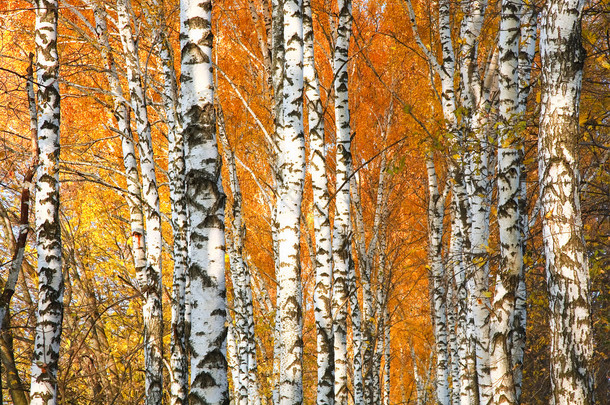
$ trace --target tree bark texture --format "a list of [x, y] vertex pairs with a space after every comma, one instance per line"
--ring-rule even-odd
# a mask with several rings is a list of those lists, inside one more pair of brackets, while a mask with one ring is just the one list
[[214, 108], [214, 84], [212, 60], [213, 39], [212, 26], [212, 1], [181, 1], [180, 19], [181, 23], [181, 109], [185, 144], [186, 200], [189, 219], [189, 253], [190, 301], [191, 309], [190, 320], [191, 388], [188, 401], [191, 405], [216, 404], [229, 404], [226, 352], [227, 322], [225, 278], [224, 194], [221, 181], [221, 163], [216, 140], [216, 120]]
[[586, 249], [583, 234], [580, 204], [578, 189], [579, 183], [577, 140], [579, 129], [579, 106], [584, 58], [584, 50], [581, 44], [581, 25], [583, 0], [548, 0], [543, 11], [540, 39], [542, 90], [538, 149], [543, 239], [546, 262], [546, 272], [549, 291], [551, 342], [551, 380], [553, 404], [593, 404], [593, 378], [590, 368], [593, 353], [590, 309], [589, 275]]
[[163, 322], [161, 288], [161, 262], [162, 244], [160, 206], [156, 175], [150, 123], [148, 118], [147, 105], [142, 80], [138, 52], [131, 28], [131, 0], [117, 0], [117, 6], [118, 26], [125, 57], [131, 105], [134, 113], [139, 141], [140, 162], [142, 178], [144, 208], [146, 223], [146, 234], [145, 239], [147, 264], [145, 271], [145, 284], [140, 287], [145, 301], [143, 307], [145, 368], [146, 382], [145, 387], [146, 405], [156, 405], [162, 403], [163, 377]]
[[315, 257], [316, 281], [314, 292], [314, 300], [317, 341], [317, 364], [318, 368], [317, 391], [317, 405], [334, 405], [334, 346], [332, 328], [332, 306], [331, 302], [332, 282], [332, 251], [331, 228], [329, 214], [330, 198], [329, 194], [325, 159], [327, 155], [326, 151], [324, 127], [324, 113], [321, 98], [314, 54], [314, 36], [311, 4], [311, 0], [304, 0], [303, 5], [304, 68], [305, 93], [307, 97], [307, 101], [311, 155], [310, 170], [311, 174], [314, 210], [314, 228], [316, 248]]
[[55, 405], [58, 399], [57, 384], [59, 354], [63, 315], [63, 285], [61, 228], [59, 217], [60, 196], [59, 189], [60, 123], [59, 62], [57, 50], [57, 36], [58, 2], [51, 0], [37, 0], [36, 4], [36, 24], [35, 28], [37, 97], [38, 111], [37, 145], [39, 160], [36, 183], [35, 211], [37, 243], [38, 303], [31, 373], [30, 400], [31, 405]]

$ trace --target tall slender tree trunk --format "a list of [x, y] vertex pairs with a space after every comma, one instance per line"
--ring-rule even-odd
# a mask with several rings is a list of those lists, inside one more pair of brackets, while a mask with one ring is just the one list
[[[272, 67], [271, 78], [273, 93], [274, 145], [270, 145], [272, 152], [272, 168], [276, 192], [276, 198], [272, 214], [273, 215], [271, 228], [273, 257], [275, 274], [278, 275], [280, 270], [279, 263], [279, 231], [278, 216], [279, 198], [283, 185], [282, 179], [280, 175], [279, 142], [282, 136], [283, 126], [283, 96], [285, 51], [284, 46], [284, 0], [272, 0], [271, 21], [271, 45]], [[273, 387], [273, 404], [278, 405], [280, 401], [280, 368], [282, 345], [280, 337], [281, 321], [280, 311], [278, 310], [275, 317], [274, 334], [274, 352], [272, 383]], [[276, 291], [276, 305], [279, 301], [279, 285]]]
[[[333, 61], [335, 100], [335, 118], [337, 138], [336, 165], [336, 212], [334, 221], [333, 240], [333, 289], [332, 293], [335, 369], [335, 402], [339, 405], [346, 405], [348, 400], [347, 355], [347, 323], [348, 283], [350, 267], [351, 232], [350, 209], [350, 181], [352, 159], [351, 152], [351, 142], [350, 119], [348, 100], [348, 72], [347, 68], [352, 19], [351, 11], [352, 7], [351, 0], [338, 0], [339, 21]], [[360, 399], [355, 397], [354, 400], [357, 405]]]
[[518, 61], [520, 41], [520, 20], [521, 0], [503, 0], [502, 5], [499, 39], [499, 106], [500, 116], [498, 142], [498, 221], [500, 240], [500, 250], [501, 256], [493, 304], [492, 332], [490, 345], [491, 367], [491, 378], [494, 404], [516, 404], [517, 400], [513, 378], [512, 351], [510, 335], [514, 324], [515, 306], [519, 283], [519, 278], [523, 270], [523, 254], [520, 203], [522, 194], [520, 190], [523, 150], [522, 135], [519, 130], [519, 92]]
[[188, 388], [188, 365], [186, 347], [185, 308], [185, 291], [187, 279], [187, 227], [188, 223], [186, 205], [184, 143], [182, 125], [179, 113], [179, 106], [177, 81], [174, 63], [174, 56], [165, 17], [163, 0], [151, 0], [154, 15], [149, 11], [145, 11], [150, 24], [153, 28], [154, 42], [162, 67], [163, 88], [161, 98], [167, 126], [168, 146], [168, 174], [172, 215], [171, 219], [173, 234], [173, 259], [174, 263], [171, 302], [170, 376], [170, 404], [175, 405], [182, 405], [187, 403]]
[[145, 270], [145, 285], [141, 287], [145, 302], [143, 307], [144, 331], [145, 372], [146, 380], [145, 388], [146, 398], [146, 405], [162, 404], [163, 377], [163, 328], [161, 268], [162, 241], [161, 230], [160, 204], [156, 180], [156, 175], [150, 123], [148, 119], [146, 98], [142, 83], [138, 53], [130, 26], [131, 17], [131, 5], [130, 0], [117, 0], [118, 27], [125, 56], [131, 104], [134, 113], [139, 140], [140, 162], [142, 173], [144, 209], [146, 221], [146, 239], [145, 237], [147, 266]]
[[212, 26], [212, 4], [210, 0], [183, 0], [181, 4], [181, 108], [185, 143], [186, 183], [186, 196], [189, 219], [189, 262], [191, 318], [190, 346], [191, 356], [191, 390], [189, 396], [189, 404], [229, 404], [226, 352], [227, 320], [225, 278], [224, 196], [221, 180], [221, 162], [216, 141], [216, 119], [214, 109], [214, 84], [212, 60], [213, 39]]
[[250, 270], [244, 258], [244, 241], [246, 233], [246, 227], [243, 220], [242, 207], [242, 194], [237, 171], [235, 154], [231, 148], [226, 134], [222, 109], [217, 107], [219, 136], [229, 176], [229, 183], [233, 198], [231, 209], [232, 213], [232, 231], [229, 240], [228, 247], [234, 293], [234, 306], [236, 322], [234, 336], [238, 341], [236, 346], [238, 358], [239, 376], [238, 381], [234, 379], [234, 385], [238, 388], [236, 402], [255, 405], [260, 405], [260, 397], [257, 377], [256, 346], [254, 330], [253, 298], [252, 294]]
[[117, 123], [117, 128], [120, 134], [124, 168], [127, 186], [126, 201], [129, 209], [133, 257], [137, 281], [140, 288], [145, 287], [146, 251], [145, 244], [144, 217], [142, 206], [142, 197], [138, 166], [130, 120], [129, 107], [124, 97], [111, 47], [108, 39], [107, 16], [106, 10], [99, 1], [95, 0], [92, 4], [94, 12], [95, 24], [95, 32], [97, 36], [101, 55], [106, 65], [106, 76], [113, 101], [113, 114]]
[[384, 356], [385, 360], [384, 367], [383, 392], [383, 398], [382, 405], [390, 405], [390, 399], [391, 387], [390, 382], [391, 362], [392, 358], [391, 353], [391, 328], [389, 316], [389, 312], [387, 307], [389, 303], [385, 302], [386, 305], [384, 311]]
[[35, 42], [36, 46], [36, 80], [38, 84], [38, 131], [37, 129], [39, 162], [36, 185], [35, 209], [38, 263], [37, 267], [39, 290], [37, 315], [31, 373], [30, 404], [35, 405], [55, 405], [58, 399], [57, 386], [58, 367], [63, 315], [63, 287], [61, 230], [59, 215], [60, 99], [58, 75], [59, 71], [59, 60], [57, 50], [57, 34], [58, 2], [53, 0], [39, 0], [35, 2], [36, 10]]
[[330, 198], [328, 190], [326, 167], [325, 161], [326, 155], [323, 108], [321, 100], [314, 54], [314, 37], [313, 24], [310, 0], [304, 0], [303, 7], [304, 66], [303, 70], [307, 100], [311, 157], [310, 169], [312, 181], [314, 212], [314, 228], [316, 244], [315, 262], [316, 276], [316, 282], [314, 290], [314, 298], [317, 344], [317, 363], [318, 369], [317, 392], [317, 405], [334, 405], [334, 355], [333, 346], [331, 292], [332, 288], [332, 250], [331, 229], [329, 215]]
[[593, 376], [590, 370], [593, 350], [591, 329], [589, 279], [587, 256], [583, 234], [579, 194], [579, 182], [577, 140], [579, 129], [579, 102], [585, 53], [581, 43], [581, 23], [584, 0], [548, 0], [543, 11], [540, 40], [542, 91], [538, 150], [543, 237], [549, 293], [551, 340], [551, 380], [553, 404], [593, 404]]
[[[486, 175], [472, 165], [478, 161], [465, 144], [480, 137], [483, 127], [478, 116], [484, 103], [482, 87], [478, 66], [478, 44], [488, 2], [474, 0], [466, 4], [467, 13], [463, 19], [460, 36], [463, 42], [460, 48], [461, 104], [465, 112], [463, 119], [463, 129], [462, 148], [468, 162], [463, 174], [465, 184], [469, 185], [466, 210], [470, 218], [464, 229], [464, 239], [467, 250], [467, 274], [469, 281], [470, 309], [473, 322], [471, 339], [475, 349], [476, 369], [476, 388], [478, 392], [480, 405], [488, 405], [492, 397], [489, 357], [490, 305], [488, 279], [488, 269], [486, 249], [488, 236], [489, 203], [485, 201], [489, 193], [479, 189], [485, 189]], [[487, 166], [483, 163], [479, 168], [485, 170]], [[482, 144], [483, 155], [486, 151]]]
[[[523, 123], [526, 119], [525, 115], [527, 104], [527, 99], [530, 92], [530, 80], [532, 65], [536, 50], [537, 16], [534, 5], [523, 2], [520, 22], [521, 36], [519, 58], [519, 99], [518, 114]], [[527, 296], [525, 273], [526, 269], [523, 265], [518, 279], [517, 293], [515, 299], [515, 314], [513, 320], [512, 334], [510, 335], [511, 345], [511, 352], [516, 401], [520, 404], [523, 376], [523, 362], [526, 340]], [[525, 244], [529, 233], [527, 207], [527, 174], [524, 162], [524, 156], [520, 158], [521, 168], [520, 191], [520, 200], [519, 204], [523, 249], [525, 253]]]
[[280, 314], [280, 341], [281, 347], [279, 393], [279, 405], [299, 404], [303, 402], [302, 359], [303, 352], [302, 329], [302, 298], [300, 252], [300, 225], [301, 207], [305, 175], [305, 147], [303, 127], [303, 21], [301, 0], [283, 0], [283, 38], [284, 60], [282, 116], [281, 129], [278, 136], [279, 156], [279, 173], [281, 181], [277, 211], [279, 267], [277, 276], [279, 288], [278, 310]]
[[428, 245], [428, 258], [430, 265], [431, 278], [433, 285], [431, 286], [432, 294], [434, 319], [433, 321], [436, 346], [436, 394], [438, 404], [449, 405], [450, 400], [449, 385], [449, 371], [447, 333], [446, 277], [442, 254], [442, 242], [445, 202], [444, 194], [440, 194], [436, 171], [432, 154], [428, 153], [426, 159], [428, 182], [428, 232], [429, 236]]

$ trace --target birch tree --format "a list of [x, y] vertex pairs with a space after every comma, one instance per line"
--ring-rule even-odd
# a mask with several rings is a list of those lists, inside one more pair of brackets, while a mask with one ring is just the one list
[[543, 9], [540, 37], [542, 88], [538, 150], [543, 240], [549, 293], [551, 341], [551, 366], [552, 404], [593, 404], [593, 377], [590, 370], [593, 352], [590, 311], [591, 307], [587, 254], [583, 234], [579, 194], [579, 180], [577, 142], [579, 130], [579, 102], [585, 53], [581, 43], [581, 23], [584, 0], [548, 0]]
[[517, 0], [504, 0], [502, 6], [499, 39], [499, 108], [500, 114], [498, 144], [498, 219], [501, 257], [493, 303], [492, 335], [490, 348], [491, 364], [491, 379], [493, 390], [493, 401], [497, 404], [516, 404], [517, 400], [514, 383], [510, 336], [515, 315], [515, 305], [520, 276], [522, 272], [523, 262], [521, 218], [521, 176], [523, 151], [522, 140], [519, 130], [519, 89], [518, 64], [520, 40], [520, 22], [521, 2]]
[[225, 298], [226, 294], [225, 283], [224, 195], [220, 176], [221, 162], [216, 143], [216, 119], [214, 109], [214, 83], [212, 61], [213, 38], [212, 27], [212, 4], [210, 0], [202, 1], [185, 0], [180, 3], [181, 73], [181, 108], [184, 138], [186, 145], [185, 155], [186, 175], [186, 197], [189, 220], [189, 232], [190, 320], [191, 386], [189, 404], [229, 404], [226, 352], [227, 318]]
[[222, 109], [217, 107], [219, 139], [222, 145], [222, 150], [228, 173], [228, 181], [233, 197], [232, 203], [229, 207], [232, 213], [231, 223], [232, 227], [227, 246], [231, 268], [231, 273], [234, 295], [235, 326], [233, 330], [233, 335], [237, 341], [235, 345], [237, 373], [233, 372], [236, 397], [236, 403], [259, 405], [261, 401], [258, 383], [258, 370], [256, 356], [256, 344], [254, 330], [254, 312], [250, 270], [245, 258], [245, 242], [246, 228], [243, 216], [243, 198], [239, 179], [237, 175], [237, 169], [235, 152], [231, 149], [226, 132]]
[[[520, 119], [524, 122], [528, 96], [530, 92], [530, 79], [533, 61], [536, 52], [537, 24], [538, 14], [533, 3], [523, 2], [520, 25], [521, 31], [521, 39], [519, 57], [519, 101], [518, 112]], [[515, 300], [515, 314], [513, 319], [512, 332], [510, 336], [513, 373], [513, 381], [515, 389], [516, 402], [520, 402], [523, 373], [523, 360], [525, 349], [525, 342], [527, 311], [527, 295], [525, 279], [525, 266], [521, 266]], [[521, 158], [520, 201], [519, 207], [521, 219], [521, 230], [523, 241], [523, 248], [525, 251], [525, 243], [529, 234], [529, 221], [527, 211], [527, 175], [524, 163], [524, 157]]]
[[428, 255], [432, 284], [430, 288], [432, 290], [433, 310], [434, 319], [433, 320], [437, 362], [435, 371], [437, 380], [436, 393], [438, 403], [448, 405], [450, 401], [449, 384], [449, 369], [447, 336], [448, 332], [447, 324], [446, 277], [442, 254], [442, 237], [446, 194], [439, 191], [438, 179], [432, 154], [429, 151], [426, 161], [428, 181], [428, 230], [429, 234], [428, 247]]
[[124, 51], [131, 105], [135, 118], [139, 142], [140, 162], [142, 178], [144, 208], [146, 223], [146, 253], [147, 265], [145, 271], [145, 284], [141, 288], [145, 301], [143, 308], [144, 326], [146, 391], [146, 405], [154, 405], [162, 403], [163, 377], [163, 328], [161, 270], [162, 239], [161, 230], [160, 204], [157, 183], [150, 122], [148, 117], [146, 97], [141, 72], [138, 52], [131, 28], [131, 0], [117, 0], [117, 17], [119, 32]]
[[136, 278], [141, 289], [145, 284], [146, 255], [144, 221], [141, 186], [133, 136], [131, 126], [129, 106], [124, 96], [120, 81], [113, 50], [109, 42], [107, 22], [107, 13], [102, 3], [96, 0], [92, 4], [95, 22], [95, 32], [98, 41], [101, 57], [103, 58], [106, 69], [106, 77], [113, 102], [113, 115], [116, 121], [118, 130], [121, 136], [121, 144], [124, 170], [127, 186], [126, 200], [129, 210], [133, 255]]
[[179, 107], [177, 81], [174, 65], [174, 55], [168, 34], [162, 0], [152, 0], [152, 5], [157, 11], [155, 16], [148, 15], [150, 24], [155, 32], [155, 43], [162, 67], [163, 88], [161, 96], [167, 126], [168, 146], [168, 174], [170, 190], [170, 200], [172, 211], [173, 249], [173, 262], [174, 260], [171, 306], [171, 329], [172, 333], [170, 347], [170, 401], [172, 405], [181, 405], [187, 403], [188, 386], [188, 363], [187, 359], [185, 317], [188, 251], [187, 240], [187, 227], [188, 223], [185, 190], [186, 184], [185, 173], [184, 142], [182, 124], [178, 111]]
[[317, 391], [317, 405], [332, 405], [334, 401], [334, 346], [332, 328], [332, 306], [331, 302], [332, 280], [332, 251], [331, 228], [329, 214], [330, 198], [329, 194], [325, 160], [327, 156], [325, 142], [323, 107], [320, 97], [319, 83], [315, 64], [313, 23], [310, 0], [304, 0], [303, 7], [304, 65], [304, 77], [307, 100], [311, 157], [310, 169], [312, 180], [312, 188], [314, 208], [314, 228], [316, 244], [315, 262], [316, 274], [316, 281], [314, 291], [315, 314], [317, 337], [317, 364], [318, 368]]
[[37, 269], [39, 290], [37, 315], [31, 373], [30, 404], [35, 405], [49, 405], [56, 404], [58, 400], [57, 383], [59, 354], [61, 338], [63, 314], [63, 285], [61, 228], [59, 217], [59, 179], [60, 125], [59, 60], [57, 50], [57, 36], [58, 2], [50, 0], [35, 2], [36, 8], [35, 43], [36, 47], [36, 80], [38, 84], [37, 100], [38, 108], [37, 146], [39, 159], [36, 180], [35, 210], [38, 260]]
[[299, 404], [303, 402], [302, 361], [303, 350], [302, 333], [302, 297], [300, 255], [300, 225], [301, 207], [305, 175], [305, 147], [303, 127], [303, 25], [302, 4], [301, 0], [283, 0], [283, 35], [284, 67], [282, 89], [282, 120], [278, 137], [279, 154], [278, 159], [278, 167], [281, 180], [277, 204], [278, 246], [278, 272], [277, 276], [279, 289], [278, 305], [280, 328], [280, 362], [279, 405]]
[[[339, 405], [347, 405], [348, 397], [347, 374], [347, 308], [349, 296], [348, 283], [350, 268], [351, 231], [350, 208], [350, 180], [352, 162], [351, 149], [351, 132], [348, 99], [348, 72], [347, 68], [352, 21], [352, 7], [351, 0], [338, 0], [339, 20], [333, 58], [334, 85], [335, 95], [334, 103], [335, 107], [335, 122], [337, 135], [336, 170], [336, 178], [335, 215], [333, 233], [333, 288], [332, 293], [335, 369], [335, 402]], [[360, 399], [356, 394], [356, 385], [354, 401], [359, 404]]]

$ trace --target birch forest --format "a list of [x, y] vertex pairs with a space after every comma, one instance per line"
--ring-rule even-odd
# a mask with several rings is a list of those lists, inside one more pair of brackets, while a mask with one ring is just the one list
[[610, 404], [610, 1], [601, 0], [0, 0], [0, 404], [29, 405], [577, 405]]

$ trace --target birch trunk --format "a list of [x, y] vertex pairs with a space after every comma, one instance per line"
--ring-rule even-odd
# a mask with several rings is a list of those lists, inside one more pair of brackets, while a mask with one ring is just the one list
[[442, 255], [442, 242], [445, 202], [443, 196], [439, 191], [436, 171], [432, 155], [428, 153], [426, 160], [428, 180], [428, 230], [429, 234], [428, 249], [428, 258], [430, 265], [431, 279], [434, 284], [430, 287], [432, 292], [434, 319], [434, 334], [436, 345], [436, 389], [437, 403], [441, 405], [449, 405], [450, 400], [449, 389], [449, 375], [446, 308], [446, 289], [445, 272]]
[[390, 384], [391, 358], [391, 333], [389, 318], [389, 314], [387, 308], [387, 301], [386, 304], [386, 308], [384, 312], [384, 355], [385, 359], [384, 368], [383, 391], [383, 400], [382, 405], [390, 405]]
[[57, 386], [58, 365], [63, 315], [63, 289], [61, 228], [59, 218], [60, 97], [58, 76], [59, 70], [59, 62], [57, 50], [57, 34], [58, 2], [51, 0], [37, 0], [36, 5], [36, 24], [35, 28], [36, 58], [36, 71], [38, 111], [37, 145], [39, 160], [39, 164], [37, 172], [35, 206], [38, 263], [37, 267], [39, 290], [37, 316], [31, 373], [30, 404], [35, 405], [49, 405], [56, 404], [58, 399]]
[[191, 354], [191, 389], [189, 396], [189, 404], [229, 404], [226, 352], [227, 320], [225, 278], [224, 196], [221, 180], [221, 162], [216, 141], [216, 119], [214, 109], [214, 85], [212, 61], [213, 36], [212, 29], [212, 1], [187, 0], [181, 2], [180, 20], [181, 24], [181, 110], [185, 143], [186, 187], [186, 197], [189, 220], [189, 267], [191, 314], [190, 350]]
[[590, 368], [593, 354], [590, 309], [589, 277], [586, 247], [583, 236], [580, 202], [578, 193], [579, 183], [577, 140], [579, 129], [579, 102], [585, 53], [581, 43], [582, 0], [548, 0], [543, 11], [540, 39], [542, 90], [538, 152], [541, 199], [541, 210], [547, 279], [549, 291], [551, 342], [551, 380], [553, 404], [593, 404], [593, 378]]
[[[274, 148], [279, 148], [278, 142], [282, 136], [283, 124], [283, 87], [285, 52], [284, 47], [284, 0], [272, 0], [271, 37], [272, 71], [271, 78], [273, 89], [273, 114], [275, 130], [273, 141], [276, 145], [269, 145], [272, 149], [272, 168], [276, 192], [276, 199], [273, 214], [271, 230], [272, 236], [272, 244], [275, 275], [279, 274], [280, 269], [279, 264], [279, 242], [278, 235], [279, 231], [278, 216], [278, 210], [279, 204], [277, 196], [282, 193], [282, 179], [280, 175], [280, 167], [279, 155]], [[278, 405], [280, 400], [280, 368], [282, 345], [280, 338], [281, 324], [280, 310], [277, 310], [275, 318], [274, 333], [274, 353], [272, 383], [273, 387], [273, 405]], [[276, 292], [276, 305], [279, 301], [279, 285]]]
[[[533, 5], [523, 2], [521, 18], [521, 40], [519, 56], [519, 116], [523, 123], [526, 119], [525, 114], [527, 106], [527, 99], [530, 92], [530, 80], [532, 65], [536, 50], [537, 14]], [[511, 340], [511, 352], [513, 372], [513, 380], [515, 387], [516, 402], [520, 403], [523, 375], [523, 360], [525, 349], [526, 339], [527, 295], [525, 279], [526, 270], [523, 266], [519, 278], [515, 303], [515, 315], [513, 321]], [[524, 252], [528, 233], [527, 194], [527, 175], [522, 155], [521, 159], [520, 200], [519, 204], [521, 220], [521, 228]]]
[[468, 253], [466, 266], [469, 279], [470, 310], [475, 324], [471, 327], [476, 363], [476, 387], [479, 397], [478, 401], [480, 405], [487, 405], [491, 400], [492, 395], [489, 357], [490, 307], [488, 277], [489, 272], [486, 248], [489, 236], [489, 184], [487, 178], [487, 168], [488, 162], [485, 135], [480, 116], [481, 110], [485, 102], [484, 97], [485, 91], [482, 87], [478, 66], [478, 43], [485, 16], [487, 1], [479, 1], [475, 0], [468, 3], [469, 10], [463, 21], [460, 35], [463, 39], [460, 49], [461, 103], [465, 113], [463, 117], [464, 125], [464, 132], [462, 141], [467, 143], [473, 141], [480, 146], [477, 156], [466, 148], [465, 155], [468, 163], [463, 175], [468, 188], [468, 199], [466, 210], [470, 218], [464, 229], [465, 245]]
[[314, 210], [314, 228], [316, 244], [315, 262], [316, 276], [316, 282], [314, 290], [314, 300], [317, 341], [317, 364], [318, 368], [317, 391], [317, 405], [334, 405], [334, 357], [333, 346], [331, 292], [332, 286], [332, 250], [331, 229], [329, 217], [330, 198], [328, 188], [325, 159], [327, 155], [325, 142], [323, 108], [320, 96], [319, 84], [315, 65], [313, 24], [310, 0], [304, 0], [303, 5], [304, 68], [303, 70], [307, 100], [311, 157], [310, 170], [311, 174]]
[[517, 400], [513, 378], [512, 351], [510, 336], [514, 321], [516, 299], [520, 276], [523, 271], [523, 260], [520, 203], [521, 195], [521, 177], [523, 150], [522, 136], [519, 130], [519, 93], [518, 60], [520, 40], [520, 20], [521, 0], [502, 0], [502, 6], [499, 39], [499, 100], [498, 153], [498, 221], [501, 255], [493, 304], [492, 334], [490, 343], [491, 369], [491, 377], [494, 404], [516, 404]]
[[92, 2], [95, 21], [95, 32], [97, 36], [101, 55], [106, 64], [106, 76], [113, 101], [113, 114], [117, 123], [117, 128], [120, 134], [124, 168], [127, 186], [126, 200], [130, 215], [130, 222], [132, 241], [132, 252], [137, 281], [140, 288], [145, 287], [146, 252], [144, 234], [144, 218], [142, 208], [142, 199], [137, 160], [130, 122], [129, 109], [124, 97], [111, 47], [108, 39], [107, 14], [103, 6], [97, 1]]
[[335, 100], [334, 98], [337, 146], [336, 159], [336, 210], [333, 233], [333, 289], [332, 293], [335, 369], [335, 402], [339, 405], [346, 405], [348, 400], [347, 371], [347, 321], [348, 285], [350, 267], [351, 232], [350, 209], [350, 185], [349, 180], [351, 173], [351, 141], [350, 120], [348, 100], [348, 75], [347, 68], [352, 19], [351, 11], [352, 7], [351, 0], [338, 0], [339, 21], [333, 61]]
[[170, 192], [170, 203], [172, 211], [173, 249], [173, 259], [174, 263], [171, 303], [170, 377], [170, 404], [175, 405], [182, 405], [187, 403], [188, 388], [188, 364], [186, 352], [185, 307], [185, 291], [187, 279], [187, 230], [188, 222], [186, 208], [184, 141], [181, 122], [178, 112], [179, 107], [178, 93], [173, 51], [168, 35], [168, 30], [163, 9], [163, 0], [152, 0], [151, 4], [157, 12], [154, 16], [147, 13], [148, 20], [153, 29], [156, 47], [162, 67], [163, 88], [161, 98], [167, 126], [168, 146], [168, 176]]
[[462, 222], [460, 218], [458, 198], [454, 193], [451, 205], [451, 241], [449, 253], [449, 261], [453, 270], [453, 275], [457, 289], [457, 306], [455, 309], [457, 316], [456, 335], [457, 339], [459, 366], [459, 396], [461, 405], [468, 405], [478, 403], [478, 393], [476, 377], [475, 355], [470, 344], [468, 327], [469, 315], [468, 294], [465, 273], [465, 268], [463, 255], [464, 247], [464, 239], [463, 235]]
[[[457, 310], [459, 306], [457, 299], [457, 285], [455, 271], [455, 265], [449, 260], [446, 268], [446, 272], [448, 281], [447, 292], [447, 316], [448, 338], [448, 348], [450, 352], [451, 359], [450, 366], [452, 384], [450, 393], [451, 397], [451, 405], [460, 405], [460, 395], [461, 391], [460, 386], [460, 363], [462, 360], [459, 355], [458, 334], [460, 327], [456, 322]], [[451, 247], [454, 243], [454, 237], [452, 231], [449, 250], [451, 254], [455, 249]]]
[[234, 384], [240, 389], [236, 391], [236, 402], [255, 405], [260, 405], [260, 397], [257, 376], [256, 347], [254, 328], [253, 300], [250, 271], [244, 257], [244, 242], [246, 231], [242, 213], [242, 194], [235, 161], [235, 155], [230, 146], [226, 134], [222, 109], [218, 108], [219, 128], [219, 136], [229, 175], [229, 184], [233, 197], [232, 208], [232, 232], [228, 247], [234, 293], [234, 302], [237, 333], [233, 334], [238, 340], [237, 347], [239, 374], [239, 382], [234, 379]]
[[147, 266], [145, 272], [145, 285], [141, 288], [146, 302], [143, 307], [145, 354], [145, 367], [146, 381], [145, 388], [147, 405], [154, 405], [162, 403], [163, 377], [163, 320], [161, 290], [161, 262], [162, 244], [160, 211], [150, 124], [148, 118], [145, 94], [142, 84], [138, 55], [130, 25], [130, 13], [131, 7], [130, 0], [117, 0], [117, 10], [119, 31], [125, 55], [128, 81], [131, 103], [136, 121], [136, 126], [139, 138], [140, 162], [142, 172], [143, 194], [146, 222], [146, 252]]
[[277, 219], [278, 227], [279, 272], [277, 276], [279, 287], [278, 311], [280, 312], [280, 343], [281, 347], [279, 393], [279, 405], [299, 404], [303, 402], [302, 368], [303, 343], [302, 338], [302, 297], [300, 255], [300, 219], [305, 173], [305, 147], [303, 127], [303, 31], [302, 2], [298, 0], [283, 0], [283, 41], [284, 57], [282, 119], [279, 135], [279, 169], [282, 182], [279, 195]]

